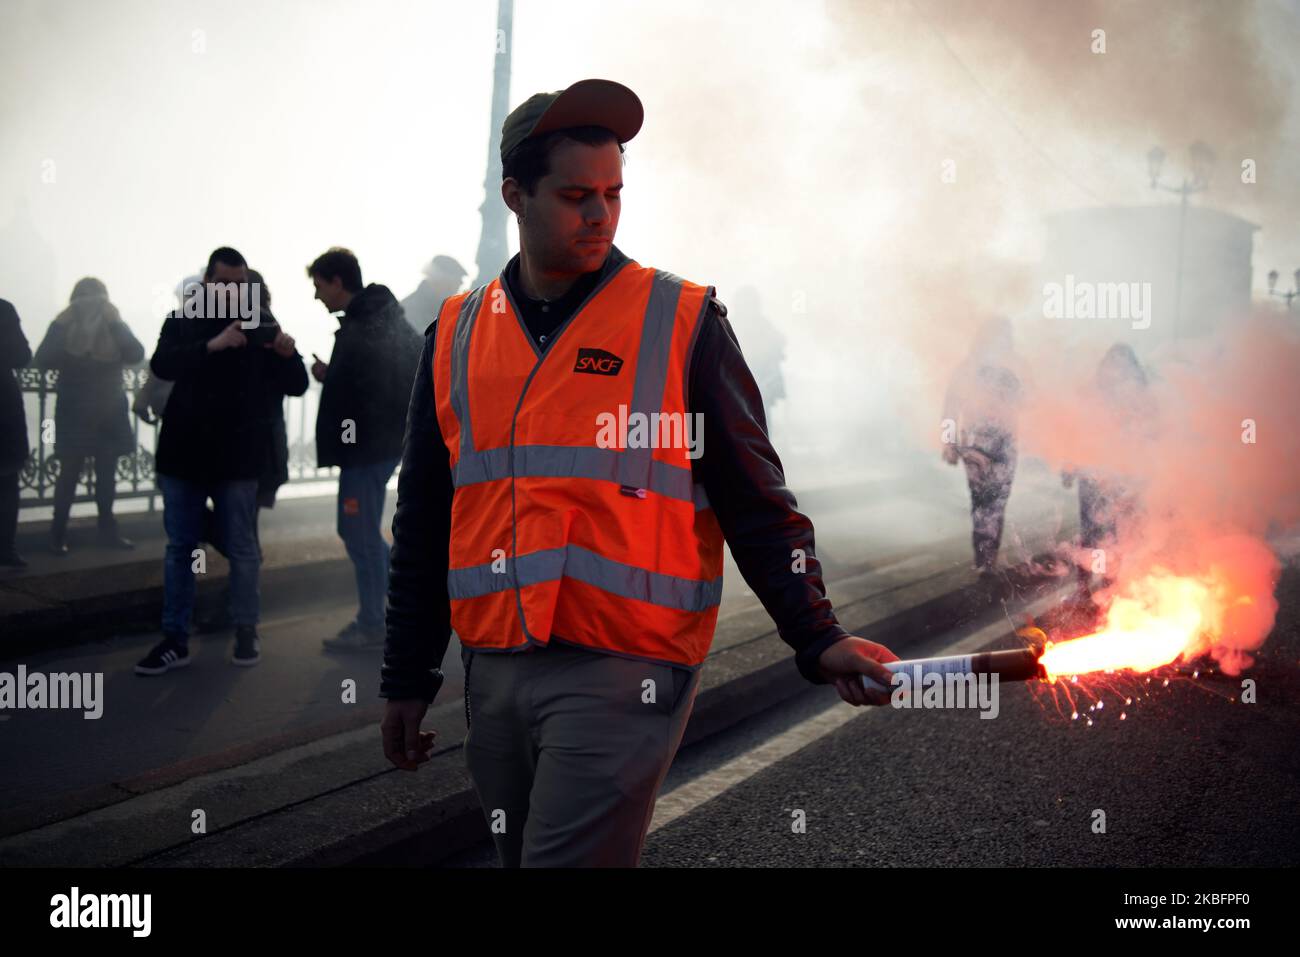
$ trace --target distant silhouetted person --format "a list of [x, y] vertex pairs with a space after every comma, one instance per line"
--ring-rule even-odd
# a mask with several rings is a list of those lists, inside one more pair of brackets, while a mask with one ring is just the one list
[[[1079, 597], [1091, 597], [1093, 574], [1101, 574], [1100, 588], [1111, 587], [1119, 566], [1121, 545], [1132, 541], [1142, 516], [1141, 479], [1119, 468], [1067, 468], [1061, 479], [1067, 489], [1077, 476], [1080, 514], [1080, 544], [1083, 551], [1076, 566]], [[1096, 413], [1091, 424], [1114, 447], [1129, 456], [1137, 453], [1157, 436], [1156, 409], [1147, 376], [1131, 346], [1119, 342], [1109, 349], [1099, 364], [1094, 380], [1083, 400]]]
[[733, 325], [742, 350], [762, 396], [767, 427], [770, 433], [772, 411], [778, 401], [786, 396], [781, 364], [785, 356], [786, 338], [762, 313], [758, 291], [752, 286], [742, 286], [737, 291], [732, 312], [738, 317]]
[[311, 374], [323, 384], [316, 422], [316, 444], [319, 467], [340, 466], [336, 528], [353, 563], [359, 599], [358, 616], [336, 636], [322, 640], [326, 648], [342, 651], [384, 647], [386, 637], [385, 604], [388, 587], [389, 547], [381, 529], [387, 483], [401, 458], [406, 414], [422, 343], [408, 324], [401, 306], [387, 287], [375, 283], [363, 287], [360, 265], [351, 251], [335, 247], [320, 256], [307, 268], [319, 299], [331, 314], [341, 313], [329, 364], [316, 360]]
[[113, 511], [118, 457], [133, 452], [135, 443], [123, 379], [123, 367], [141, 362], [145, 351], [109, 299], [104, 283], [88, 276], [75, 284], [68, 307], [54, 319], [37, 350], [34, 363], [40, 368], [57, 370], [54, 453], [60, 466], [54, 492], [51, 550], [57, 555], [67, 555], [66, 534], [70, 511], [85, 460], [93, 458], [98, 524], [97, 540], [100, 545], [130, 549], [134, 544], [119, 534]]
[[450, 256], [437, 255], [424, 268], [424, 278], [414, 292], [401, 301], [406, 320], [421, 336], [436, 317], [436, 312], [446, 298], [458, 293], [466, 272], [459, 262]]
[[1011, 323], [1003, 317], [986, 322], [977, 334], [969, 354], [954, 374], [945, 397], [943, 417], [946, 425], [953, 429], [953, 441], [945, 443], [943, 457], [950, 465], [962, 461], [966, 470], [971, 501], [974, 568], [986, 578], [995, 572], [1007, 505], [1017, 464], [1017, 424], [1025, 387], [1018, 357], [1014, 354]]
[[0, 566], [23, 568], [28, 564], [16, 551], [15, 542], [20, 490], [19, 474], [29, 455], [26, 418], [20, 386], [12, 371], [26, 366], [32, 357], [30, 347], [22, 331], [18, 314], [10, 302], [0, 299]]
[[175, 382], [163, 417], [155, 465], [164, 500], [164, 523], [168, 537], [164, 567], [163, 638], [136, 667], [137, 674], [155, 675], [189, 663], [188, 640], [195, 593], [194, 563], [205, 558], [196, 552], [203, 537], [207, 498], [211, 497], [230, 566], [230, 614], [235, 626], [234, 665], [251, 665], [260, 660], [260, 643], [256, 629], [260, 610], [258, 584], [260, 562], [256, 534], [258, 482], [266, 467], [272, 432], [267, 400], [269, 394], [302, 395], [309, 384], [306, 371], [293, 339], [266, 319], [254, 298], [245, 258], [235, 250], [224, 246], [211, 253], [205, 275], [205, 286], [165, 320], [150, 366], [158, 377]]

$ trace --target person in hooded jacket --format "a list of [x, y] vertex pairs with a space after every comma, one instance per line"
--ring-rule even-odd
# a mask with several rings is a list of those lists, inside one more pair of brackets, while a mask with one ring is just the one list
[[336, 527], [354, 567], [359, 603], [358, 615], [336, 636], [322, 640], [328, 650], [382, 649], [386, 638], [385, 605], [388, 588], [389, 546], [381, 531], [386, 487], [401, 458], [407, 407], [423, 342], [408, 323], [403, 307], [385, 285], [363, 285], [361, 269], [353, 252], [334, 246], [306, 268], [316, 288], [316, 296], [331, 314], [339, 314], [339, 325], [329, 363], [316, 358], [311, 372], [323, 384], [316, 422], [317, 459], [320, 467], [340, 466]]
[[55, 455], [61, 465], [54, 492], [51, 550], [57, 555], [67, 555], [66, 531], [71, 507], [85, 460], [92, 457], [95, 464], [95, 494], [98, 513], [98, 543], [105, 546], [129, 549], [135, 545], [119, 534], [113, 512], [118, 457], [132, 452], [136, 444], [123, 383], [123, 367], [143, 361], [145, 351], [110, 300], [104, 282], [89, 276], [75, 283], [69, 304], [50, 325], [34, 357], [38, 368], [59, 370], [55, 410]]

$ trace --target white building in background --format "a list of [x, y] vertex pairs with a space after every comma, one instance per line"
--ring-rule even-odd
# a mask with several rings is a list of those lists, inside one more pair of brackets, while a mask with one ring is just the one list
[[[1151, 206], [1086, 208], [1047, 215], [1045, 253], [1038, 282], [1044, 320], [1060, 322], [1067, 342], [1127, 341], [1141, 352], [1166, 348], [1174, 341], [1212, 336], [1246, 314], [1251, 298], [1253, 236], [1259, 227], [1237, 216], [1190, 203], [1184, 212], [1179, 204]], [[1180, 231], [1182, 254], [1179, 265]]]

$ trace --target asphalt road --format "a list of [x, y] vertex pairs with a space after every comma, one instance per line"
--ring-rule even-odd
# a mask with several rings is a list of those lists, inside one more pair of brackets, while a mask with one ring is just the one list
[[[1300, 574], [1293, 564], [1279, 584], [1279, 621], [1249, 675], [1257, 681], [1258, 703], [1242, 704], [1240, 678], [1165, 669], [1148, 680], [1132, 679], [1076, 694], [1077, 712], [1039, 683], [1001, 686], [998, 717], [985, 720], [974, 710], [851, 709], [830, 688], [814, 688], [731, 731], [680, 752], [660, 797], [641, 863], [648, 867], [1003, 866], [1295, 866], [1300, 860]], [[907, 657], [971, 649], [1006, 630], [993, 618], [935, 639]], [[448, 863], [465, 867], [496, 866], [490, 847], [484, 845]]]

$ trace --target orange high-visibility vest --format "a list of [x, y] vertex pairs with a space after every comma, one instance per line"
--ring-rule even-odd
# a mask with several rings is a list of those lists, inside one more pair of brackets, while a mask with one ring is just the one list
[[551, 637], [610, 653], [695, 667], [704, 661], [712, 640], [722, 591], [723, 535], [703, 488], [693, 482], [689, 440], [704, 441], [687, 410], [688, 363], [713, 288], [635, 263], [613, 247], [611, 270], [541, 351], [529, 333], [502, 278], [445, 300], [439, 312], [433, 374], [437, 417], [449, 453], [454, 486], [448, 580], [452, 626], [465, 646], [501, 651], [548, 643]]

